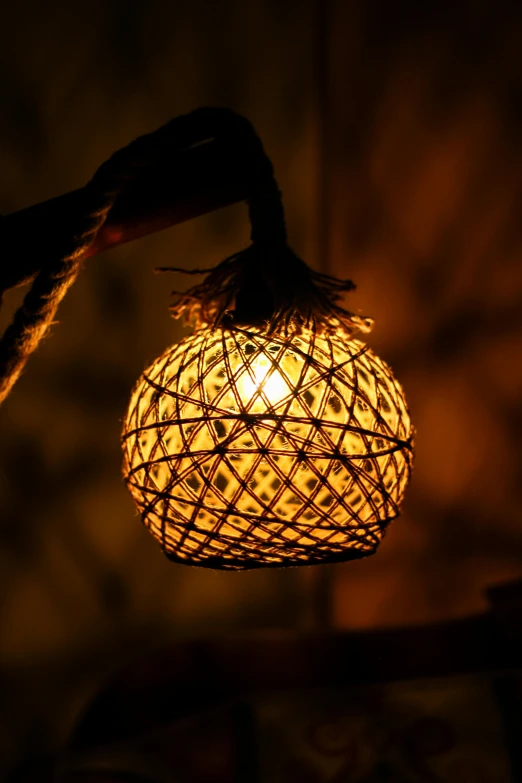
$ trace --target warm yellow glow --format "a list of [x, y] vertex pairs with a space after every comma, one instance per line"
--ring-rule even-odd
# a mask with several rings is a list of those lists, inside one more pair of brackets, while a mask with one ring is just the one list
[[237, 389], [242, 402], [242, 407], [250, 412], [258, 413], [277, 405], [291, 392], [291, 388], [277, 368], [262, 354], [249, 364], [235, 365], [234, 371], [238, 374], [237, 381]]
[[319, 336], [310, 331], [291, 338], [264, 335], [256, 329], [227, 331], [203, 329], [167, 350], [143, 375], [133, 392], [124, 427], [125, 478], [145, 523], [169, 556], [180, 561], [234, 568], [350, 558], [374, 551], [389, 521], [397, 515], [411, 469], [411, 425], [402, 391], [388, 367], [366, 345], [343, 334]]

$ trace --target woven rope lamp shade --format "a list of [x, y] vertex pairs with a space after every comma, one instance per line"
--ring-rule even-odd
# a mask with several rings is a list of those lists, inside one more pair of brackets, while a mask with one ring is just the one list
[[396, 517], [410, 473], [410, 422], [402, 391], [386, 365], [361, 342], [346, 335], [320, 335], [309, 329], [290, 337], [263, 334], [259, 329], [202, 329], [168, 350], [144, 373], [134, 391], [125, 424], [125, 473], [128, 485], [148, 527], [169, 557], [177, 561], [232, 569], [264, 566], [297, 565], [354, 558], [374, 553], [390, 520]]
[[171, 309], [195, 328], [193, 334], [167, 350], [141, 377], [133, 392], [123, 428], [124, 478], [143, 520], [168, 557], [180, 563], [226, 569], [309, 564], [353, 559], [374, 553], [390, 521], [397, 516], [412, 467], [412, 429], [403, 393], [388, 367], [357, 337], [371, 328], [371, 320], [347, 312], [340, 304], [341, 295], [355, 285], [312, 270], [288, 248], [281, 197], [270, 164], [252, 127], [240, 117], [237, 143], [245, 153], [252, 179], [248, 202], [252, 231], [252, 246], [208, 270], [195, 271], [208, 276], [180, 296]]

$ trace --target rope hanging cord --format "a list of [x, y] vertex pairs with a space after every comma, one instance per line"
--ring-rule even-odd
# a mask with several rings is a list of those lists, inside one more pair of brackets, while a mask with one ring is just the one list
[[243, 155], [248, 172], [252, 172], [251, 196], [248, 200], [252, 225], [252, 238], [254, 243], [286, 243], [286, 234], [281, 199], [273, 175], [272, 167], [252, 126], [246, 119], [228, 109], [203, 108], [172, 120], [154, 132], [140, 137], [115, 153], [102, 164], [84, 190], [83, 208], [75, 223], [65, 234], [62, 249], [56, 257], [43, 257], [40, 271], [0, 341], [0, 403], [4, 401], [22, 372], [27, 361], [53, 323], [59, 304], [76, 279], [86, 253], [95, 240], [109, 213], [119, 196], [144, 168], [148, 167], [173, 151], [178, 152], [221, 134], [237, 139], [238, 154]]

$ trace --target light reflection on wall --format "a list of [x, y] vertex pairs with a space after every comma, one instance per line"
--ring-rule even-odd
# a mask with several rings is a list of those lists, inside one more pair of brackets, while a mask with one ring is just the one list
[[[461, 616], [485, 608], [483, 590], [490, 583], [522, 575], [522, 530], [520, 526], [520, 357], [522, 349], [522, 283], [520, 219], [522, 156], [519, 115], [514, 112], [513, 94], [519, 89], [518, 62], [512, 31], [522, 29], [521, 9], [510, 3], [472, 5], [408, 6], [408, 23], [383, 3], [371, 3], [363, 10], [335, 2], [331, 42], [332, 96], [327, 147], [331, 220], [332, 272], [351, 276], [359, 283], [354, 298], [362, 311], [375, 317], [376, 325], [370, 341], [391, 363], [404, 384], [418, 432], [416, 467], [401, 524], [394, 526], [376, 559], [338, 570], [335, 617], [344, 626], [407, 623]], [[346, 73], [360, 75], [347, 83]]]

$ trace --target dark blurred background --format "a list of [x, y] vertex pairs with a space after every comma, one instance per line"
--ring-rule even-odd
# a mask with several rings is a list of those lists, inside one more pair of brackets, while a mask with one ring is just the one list
[[[373, 559], [334, 567], [240, 574], [194, 570], [169, 563], [142, 526], [120, 477], [120, 424], [132, 384], [149, 361], [183, 333], [168, 315], [169, 291], [178, 282], [151, 272], [158, 265], [208, 266], [248, 243], [248, 222], [243, 206], [232, 207], [91, 259], [59, 310], [59, 321], [0, 412], [0, 769], [9, 767], [25, 753], [61, 742], [78, 710], [106, 675], [131, 655], [187, 637], [263, 628], [373, 628], [461, 617], [484, 609], [483, 588], [522, 575], [522, 406], [522, 230], [522, 5], [507, 1], [263, 0], [206, 2], [93, 0], [89, 3], [20, 1], [3, 5], [0, 32], [0, 212], [7, 213], [81, 186], [112, 151], [175, 116], [202, 105], [226, 105], [250, 117], [273, 160], [284, 197], [292, 246], [314, 266], [353, 278], [359, 285], [346, 304], [376, 320], [369, 342], [393, 367], [406, 390], [417, 429], [417, 463], [404, 511]], [[24, 291], [13, 291], [5, 299], [0, 320], [5, 328]]]

